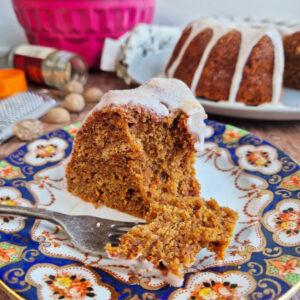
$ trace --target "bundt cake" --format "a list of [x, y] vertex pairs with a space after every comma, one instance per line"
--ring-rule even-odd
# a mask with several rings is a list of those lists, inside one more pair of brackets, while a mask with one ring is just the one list
[[280, 33], [282, 38], [284, 50], [284, 86], [295, 89], [300, 89], [300, 24], [296, 24], [288, 23], [283, 21], [279, 22], [275, 22], [270, 20], [257, 21], [255, 20], [247, 19], [246, 22], [251, 26], [255, 28], [259, 28], [272, 27], [277, 29]]
[[135, 227], [121, 237], [119, 246], [107, 244], [106, 251], [111, 258], [127, 259], [135, 271], [146, 275], [163, 277], [169, 284], [177, 286], [181, 284], [186, 269], [193, 264], [199, 251], [204, 247], [215, 252], [218, 258], [223, 258], [232, 237], [238, 215], [229, 208], [222, 208], [213, 200], [205, 201], [199, 197], [199, 184], [196, 179], [194, 166], [196, 151], [200, 150], [204, 141], [205, 129], [204, 121], [206, 115], [201, 105], [195, 98], [188, 87], [181, 80], [157, 78], [149, 81], [144, 85], [132, 90], [111, 91], [104, 95], [99, 103], [91, 112], [76, 135], [72, 154], [66, 169], [67, 186], [70, 192], [97, 206], [103, 204], [107, 206], [145, 219], [147, 224]]
[[228, 20], [202, 19], [193, 22], [185, 28], [166, 67], [166, 76], [180, 79], [188, 85], [196, 96], [202, 97], [210, 100], [236, 102], [242, 102], [248, 105], [258, 105], [264, 103], [279, 103], [281, 98], [284, 64], [284, 54], [281, 34], [274, 28], [267, 27], [255, 28], [245, 23], [238, 24]]
[[91, 202], [97, 206], [101, 204], [141, 217], [147, 212], [150, 201], [167, 195], [182, 196], [199, 196], [199, 185], [195, 177], [194, 163], [196, 151], [203, 144], [205, 127], [204, 122], [206, 115], [200, 103], [196, 100], [188, 87], [181, 81], [174, 79], [152, 79], [144, 85], [133, 90], [111, 91], [104, 95], [99, 103], [86, 119], [76, 137], [70, 162], [67, 167], [67, 182], [69, 191], [87, 201]]
[[284, 86], [295, 89], [300, 89], [300, 24], [296, 25], [291, 25], [277, 24], [277, 27], [282, 35], [284, 48], [285, 63], [284, 74]]

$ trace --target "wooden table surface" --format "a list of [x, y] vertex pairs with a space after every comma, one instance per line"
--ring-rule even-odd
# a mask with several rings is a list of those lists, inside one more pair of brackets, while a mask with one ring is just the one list
[[[295, 160], [300, 162], [300, 121], [268, 121], [250, 120], [220, 117], [213, 115], [209, 115], [209, 118], [228, 124], [231, 124], [247, 130], [260, 137], [270, 142], [285, 152]], [[87, 86], [96, 86], [101, 88], [105, 92], [111, 89], [121, 89], [126, 87], [122, 80], [116, 78], [114, 74], [97, 72], [90, 75]], [[0, 146], [0, 160], [2, 159], [24, 144], [16, 138], [12, 138]], [[72, 114], [70, 123], [82, 120], [94, 105], [90, 104], [85, 107], [83, 112], [76, 114]], [[45, 129], [47, 131], [52, 131], [68, 124], [46, 124]], [[4, 295], [0, 288], [0, 299], [10, 299], [9, 297]], [[300, 299], [299, 293], [292, 299]]]

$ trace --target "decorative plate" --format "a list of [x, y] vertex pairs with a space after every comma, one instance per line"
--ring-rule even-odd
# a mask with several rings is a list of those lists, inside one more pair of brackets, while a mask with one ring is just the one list
[[[170, 287], [158, 278], [143, 278], [138, 274], [133, 274], [124, 263], [87, 255], [76, 250], [61, 229], [45, 221], [9, 216], [0, 216], [0, 283], [7, 291], [20, 298], [33, 299], [124, 299], [173, 299], [262, 299], [286, 299], [296, 292], [300, 284], [300, 166], [284, 153], [268, 143], [242, 129], [208, 120], [204, 154], [199, 155], [196, 163], [197, 175], [202, 185], [202, 191], [205, 197], [215, 197], [222, 205], [226, 205], [238, 211], [239, 219], [233, 240], [228, 250], [224, 261], [215, 261], [212, 253], [203, 250], [199, 253], [197, 263], [189, 270], [183, 286], [179, 288]], [[72, 142], [80, 123], [76, 123], [48, 134], [24, 146], [0, 162], [0, 203], [8, 205], [36, 206], [72, 214], [90, 214], [124, 220], [132, 220], [129, 216], [104, 207], [96, 209], [67, 192], [64, 177], [64, 167], [72, 148]]]

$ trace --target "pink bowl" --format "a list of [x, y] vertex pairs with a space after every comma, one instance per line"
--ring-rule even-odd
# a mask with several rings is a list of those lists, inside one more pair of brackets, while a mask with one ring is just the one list
[[89, 66], [98, 69], [104, 40], [106, 37], [117, 38], [132, 28], [138, 23], [151, 23], [154, 12], [155, 0], [12, 0], [15, 12], [20, 23], [25, 30], [29, 43], [53, 47], [70, 51], [77, 53], [84, 57]]

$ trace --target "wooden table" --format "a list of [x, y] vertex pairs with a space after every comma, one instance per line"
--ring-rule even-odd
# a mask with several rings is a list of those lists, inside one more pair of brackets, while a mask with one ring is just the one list
[[[285, 152], [295, 160], [300, 162], [300, 122], [294, 121], [262, 121], [239, 119], [221, 117], [213, 115], [209, 115], [209, 118], [228, 124], [231, 124], [247, 130], [264, 139], [267, 140]], [[98, 72], [90, 75], [87, 85], [100, 87], [105, 92], [111, 89], [121, 89], [126, 87], [122, 80], [116, 78], [114, 74], [108, 73], [102, 73]], [[24, 144], [16, 138], [12, 138], [0, 146], [0, 160], [2, 159]], [[94, 105], [90, 104], [85, 107], [83, 112], [76, 114], [72, 114], [71, 123], [82, 120]], [[53, 131], [67, 124], [52, 125], [46, 123], [45, 130], [48, 131]], [[0, 288], [0, 299], [11, 299], [4, 295]], [[293, 299], [300, 299], [299, 292]]]

